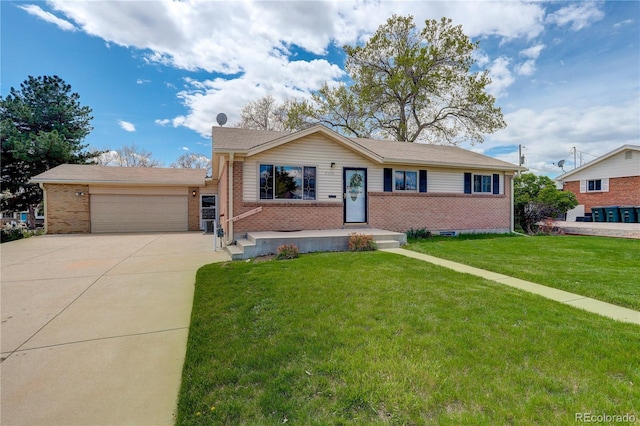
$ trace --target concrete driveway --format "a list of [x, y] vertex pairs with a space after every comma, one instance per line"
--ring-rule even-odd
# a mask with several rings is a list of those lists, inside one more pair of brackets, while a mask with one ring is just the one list
[[213, 236], [197, 233], [78, 235], [48, 235], [1, 244], [1, 342], [2, 362], [0, 366], [1, 393], [0, 420], [1, 425], [160, 425], [173, 423], [187, 340], [196, 270], [203, 265], [229, 259], [222, 251], [213, 252]]

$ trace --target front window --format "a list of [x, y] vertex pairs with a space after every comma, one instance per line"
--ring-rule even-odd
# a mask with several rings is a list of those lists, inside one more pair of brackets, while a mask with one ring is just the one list
[[473, 184], [474, 182], [474, 187], [473, 191], [476, 193], [492, 193], [492, 179], [490, 175], [474, 175]]
[[312, 200], [316, 199], [316, 167], [284, 165], [268, 165], [262, 164], [259, 171], [260, 199], [286, 199], [293, 200], [297, 199]]
[[588, 191], [601, 191], [602, 189], [602, 182], [599, 178], [598, 180], [589, 180], [588, 183]]
[[417, 171], [395, 171], [395, 190], [410, 191], [417, 191]]

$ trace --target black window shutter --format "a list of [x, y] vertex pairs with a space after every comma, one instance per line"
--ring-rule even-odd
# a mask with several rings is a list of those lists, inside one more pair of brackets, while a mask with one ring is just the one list
[[493, 174], [493, 194], [500, 194], [500, 181], [499, 174]]
[[392, 178], [393, 174], [391, 168], [384, 168], [384, 192], [392, 192]]
[[471, 188], [472, 190], [471, 182], [472, 178], [471, 180], [472, 174], [470, 173], [464, 173], [464, 193], [466, 194], [470, 194], [472, 193]]
[[419, 192], [427, 192], [427, 170], [419, 170]]

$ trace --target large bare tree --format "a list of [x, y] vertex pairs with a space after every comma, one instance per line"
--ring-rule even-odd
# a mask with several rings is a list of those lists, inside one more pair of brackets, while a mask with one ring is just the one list
[[131, 167], [161, 167], [162, 163], [153, 157], [151, 152], [132, 144], [133, 145], [126, 145], [117, 150], [111, 150], [107, 151], [95, 158], [96, 163], [100, 165], [110, 166]]
[[506, 126], [500, 108], [495, 106], [495, 99], [486, 90], [491, 81], [486, 70], [473, 72], [474, 54], [479, 45], [465, 35], [460, 25], [454, 26], [451, 19], [427, 20], [421, 30], [417, 29], [411, 16], [404, 17], [395, 15], [387, 20], [364, 45], [344, 46], [346, 57], [346, 69], [352, 82], [335, 86], [325, 85], [312, 96], [311, 100], [297, 102], [290, 110], [288, 126], [298, 128], [314, 123], [322, 123], [348, 136], [389, 138], [401, 141], [455, 144], [465, 141], [481, 143], [486, 133], [492, 133]]
[[279, 104], [272, 95], [267, 95], [257, 100], [250, 102], [242, 108], [240, 121], [234, 127], [259, 130], [269, 130], [278, 131], [295, 130], [288, 126], [288, 113], [293, 103], [290, 99]]
[[212, 170], [212, 164], [210, 158], [209, 158], [203, 154], [191, 153], [183, 153], [170, 167], [177, 168], [205, 169], [206, 169], [208, 176], [211, 176]]

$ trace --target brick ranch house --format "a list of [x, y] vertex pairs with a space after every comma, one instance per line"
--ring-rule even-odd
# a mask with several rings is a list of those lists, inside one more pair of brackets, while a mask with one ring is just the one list
[[338, 229], [353, 226], [362, 226], [400, 232], [420, 228], [436, 231], [479, 232], [510, 232], [513, 228], [513, 201], [512, 180], [519, 167], [515, 165], [457, 147], [365, 139], [347, 138], [321, 125], [293, 133], [214, 127], [212, 131], [213, 145], [213, 175], [218, 187], [220, 221], [230, 242], [243, 236], [248, 232]]
[[579, 206], [584, 206], [584, 213], [590, 213], [593, 206], [640, 206], [640, 145], [624, 145], [584, 165], [557, 177], [556, 181], [562, 186], [563, 190], [573, 192], [576, 196]]
[[262, 131], [217, 127], [213, 128], [212, 178], [206, 178], [204, 170], [108, 167], [92, 165], [61, 165], [33, 178], [44, 189], [46, 232], [51, 233], [78, 233], [164, 231], [195, 231], [205, 229], [207, 220], [217, 219], [224, 230], [228, 244], [250, 232], [340, 229], [354, 227], [376, 228], [399, 232], [420, 228], [436, 231], [479, 232], [510, 232], [513, 228], [513, 176], [521, 167], [457, 147], [348, 138], [320, 125], [293, 133]]

